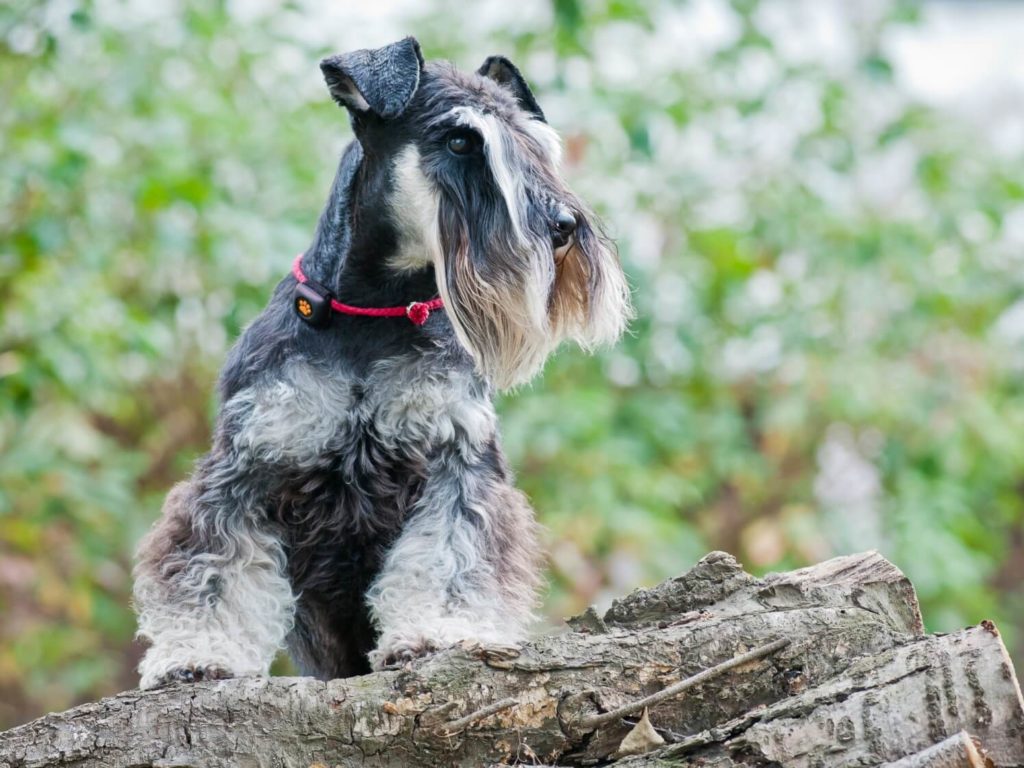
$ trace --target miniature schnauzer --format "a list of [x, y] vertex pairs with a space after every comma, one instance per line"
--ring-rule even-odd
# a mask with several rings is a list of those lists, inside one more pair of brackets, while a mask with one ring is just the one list
[[517, 68], [504, 57], [490, 57], [474, 75], [461, 72], [445, 61], [425, 63], [415, 38], [328, 58], [320, 64], [332, 97], [349, 111], [356, 137], [344, 153], [312, 243], [231, 352], [220, 380], [221, 407], [211, 450], [167, 497], [162, 516], [141, 545], [134, 577], [140, 636], [151, 643], [140, 665], [142, 689], [172, 682], [267, 674], [278, 649], [286, 647], [303, 673], [329, 680], [400, 663], [461, 641], [507, 644], [521, 640], [534, 606], [539, 567], [534, 514], [514, 483], [501, 449], [491, 393], [530, 380], [561, 341], [571, 340], [586, 348], [618, 338], [630, 315], [628, 288], [613, 248], [600, 234], [593, 215], [559, 175], [560, 143]]

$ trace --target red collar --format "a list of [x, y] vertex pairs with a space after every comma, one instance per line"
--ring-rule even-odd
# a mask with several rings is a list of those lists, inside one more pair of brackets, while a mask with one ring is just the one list
[[322, 325], [326, 320], [326, 313], [322, 311], [328, 299], [330, 308], [342, 314], [376, 317], [406, 317], [417, 326], [426, 322], [432, 310], [443, 308], [443, 300], [439, 298], [424, 302], [413, 302], [403, 307], [367, 308], [348, 305], [336, 300], [321, 286], [309, 280], [301, 268], [301, 261], [304, 254], [299, 253], [293, 263], [291, 272], [300, 286], [304, 286], [305, 290], [296, 290], [294, 304], [296, 311], [302, 319], [314, 325]]

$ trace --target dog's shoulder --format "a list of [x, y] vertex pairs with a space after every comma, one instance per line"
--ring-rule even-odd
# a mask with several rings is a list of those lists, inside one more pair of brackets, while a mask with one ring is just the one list
[[338, 371], [331, 372], [300, 357], [293, 357], [255, 377], [233, 392], [223, 405], [220, 414], [220, 425], [225, 438], [237, 453], [267, 464], [300, 464], [315, 460], [332, 452], [340, 437], [351, 428], [354, 406], [358, 404], [358, 390], [353, 379]]

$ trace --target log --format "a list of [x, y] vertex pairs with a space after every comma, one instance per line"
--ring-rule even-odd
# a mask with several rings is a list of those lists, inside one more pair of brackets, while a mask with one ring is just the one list
[[988, 623], [947, 635], [925, 635], [913, 587], [899, 570], [875, 552], [848, 556], [792, 572], [753, 578], [727, 553], [711, 553], [684, 575], [617, 600], [603, 616], [592, 609], [569, 621], [570, 631], [536, 638], [520, 648], [461, 645], [395, 670], [328, 682], [304, 678], [246, 678], [126, 693], [42, 718], [0, 734], [0, 768], [51, 766], [144, 768], [244, 766], [254, 768], [353, 766], [608, 765], [627, 766], [832, 766], [893, 764], [899, 766], [1024, 765], [1024, 706], [1014, 670], [996, 628]]

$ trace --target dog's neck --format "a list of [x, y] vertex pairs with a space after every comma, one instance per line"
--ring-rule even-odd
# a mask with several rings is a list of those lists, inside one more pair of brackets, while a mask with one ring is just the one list
[[410, 271], [399, 271], [389, 265], [399, 248], [397, 228], [380, 212], [386, 205], [388, 174], [374, 165], [375, 161], [365, 156], [358, 142], [353, 140], [344, 153], [326, 205], [321, 215], [314, 238], [303, 264], [307, 275], [330, 290], [340, 301], [358, 306], [403, 306], [414, 301], [424, 301], [438, 296], [433, 267]]

